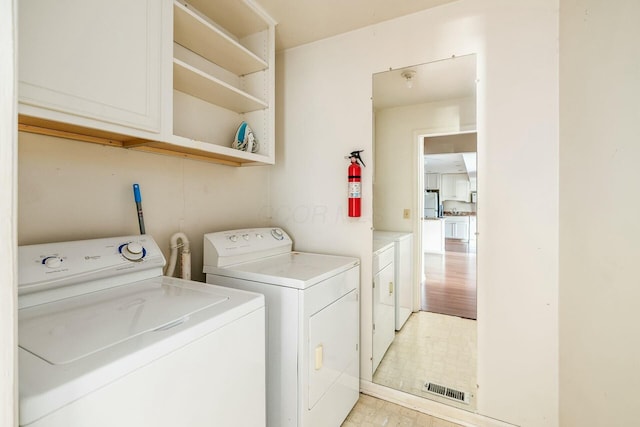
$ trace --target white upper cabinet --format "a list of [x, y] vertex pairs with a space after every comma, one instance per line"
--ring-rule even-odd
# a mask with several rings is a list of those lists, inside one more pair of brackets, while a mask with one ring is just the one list
[[428, 190], [438, 190], [440, 189], [440, 185], [441, 175], [437, 173], [426, 173], [425, 176], [425, 188]]
[[470, 198], [470, 194], [469, 190], [470, 186], [468, 178], [466, 174], [442, 174], [441, 179], [441, 191], [440, 193], [442, 201], [451, 200], [469, 202]]
[[[194, 0], [189, 2], [169, 0], [92, 0], [56, 2], [41, 0], [21, 0], [19, 12], [19, 76], [20, 130], [54, 135], [126, 148], [234, 165], [274, 164], [275, 22], [251, 0]], [[244, 120], [252, 130], [257, 143], [253, 153], [232, 148], [236, 130]]]
[[162, 4], [156, 0], [69, 0], [64, 2], [44, 0], [20, 0], [18, 13], [19, 45], [19, 111], [22, 115], [108, 129], [121, 130], [109, 124], [156, 133], [160, 132]]

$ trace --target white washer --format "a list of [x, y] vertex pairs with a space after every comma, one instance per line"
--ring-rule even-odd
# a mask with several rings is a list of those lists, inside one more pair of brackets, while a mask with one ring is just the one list
[[262, 295], [185, 280], [163, 277], [162, 270], [165, 261], [159, 248], [150, 236], [142, 235], [19, 247], [19, 406], [20, 426], [38, 427], [177, 426], [264, 426], [266, 419], [265, 376], [265, 309]]
[[292, 241], [286, 233], [278, 228], [260, 228], [211, 233], [204, 236], [204, 270], [208, 282], [265, 294], [267, 310], [267, 425], [271, 427], [339, 427], [359, 398], [359, 260], [355, 258], [308, 253], [292, 252]]

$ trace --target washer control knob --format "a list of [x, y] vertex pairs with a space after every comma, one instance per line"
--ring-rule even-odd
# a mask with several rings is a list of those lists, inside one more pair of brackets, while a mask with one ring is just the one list
[[238, 236], [236, 235], [232, 235], [227, 238], [232, 242], [237, 242], [238, 238]]
[[143, 250], [143, 246], [136, 242], [130, 242], [126, 247], [129, 252], [133, 254], [141, 254]]
[[283, 232], [279, 229], [274, 228], [271, 231], [272, 236], [277, 240], [283, 240], [284, 238]]
[[250, 237], [249, 234], [243, 234], [242, 237], [245, 241], [248, 241]]
[[256, 233], [256, 238], [259, 240], [261, 240], [265, 237], [262, 234], [258, 233]]
[[56, 256], [51, 256], [43, 260], [43, 263], [46, 267], [51, 268], [57, 268], [61, 265], [62, 261], [62, 259]]
[[144, 257], [145, 253], [144, 247], [140, 244], [136, 242], [131, 242], [122, 246], [121, 251], [122, 255], [127, 259], [131, 261], [139, 261]]

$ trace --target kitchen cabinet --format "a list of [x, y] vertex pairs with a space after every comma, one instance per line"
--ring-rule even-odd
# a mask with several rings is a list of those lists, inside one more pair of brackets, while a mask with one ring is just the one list
[[394, 243], [383, 240], [374, 240], [373, 267], [373, 329], [372, 334], [373, 342], [372, 357], [373, 367], [372, 374], [374, 373], [392, 342], [395, 336], [395, 301], [394, 290], [395, 286], [394, 279], [395, 275], [394, 254]]
[[450, 200], [469, 202], [470, 186], [468, 176], [465, 174], [441, 174], [441, 201]]
[[477, 190], [477, 178], [470, 178], [469, 180], [470, 186], [469, 190], [472, 192], [476, 192]]
[[426, 173], [425, 176], [425, 188], [428, 190], [439, 190], [440, 188], [441, 175], [436, 173]]
[[456, 216], [452, 217], [447, 217], [445, 220], [445, 238], [449, 238], [458, 239], [462, 240], [466, 242], [469, 240], [469, 216]]
[[[19, 130], [58, 136], [84, 141], [237, 166], [249, 164], [273, 164], [275, 160], [274, 142], [275, 58], [275, 22], [253, 3], [230, 0], [155, 1], [147, 0], [102, 2], [96, 0], [61, 2], [22, 1], [19, 13], [20, 37]], [[258, 143], [255, 153], [231, 148], [236, 130], [242, 121], [247, 121]]]

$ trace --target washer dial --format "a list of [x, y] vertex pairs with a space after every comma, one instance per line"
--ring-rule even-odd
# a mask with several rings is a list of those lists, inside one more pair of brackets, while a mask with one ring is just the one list
[[136, 242], [131, 242], [121, 245], [119, 248], [120, 253], [128, 260], [133, 261], [139, 261], [143, 259], [146, 254], [145, 248], [140, 244]]
[[50, 256], [43, 259], [42, 264], [49, 268], [58, 268], [62, 264], [62, 260], [60, 257], [56, 256]]
[[271, 231], [272, 236], [277, 240], [282, 240], [284, 239], [284, 235], [282, 231], [279, 229], [274, 228]]

